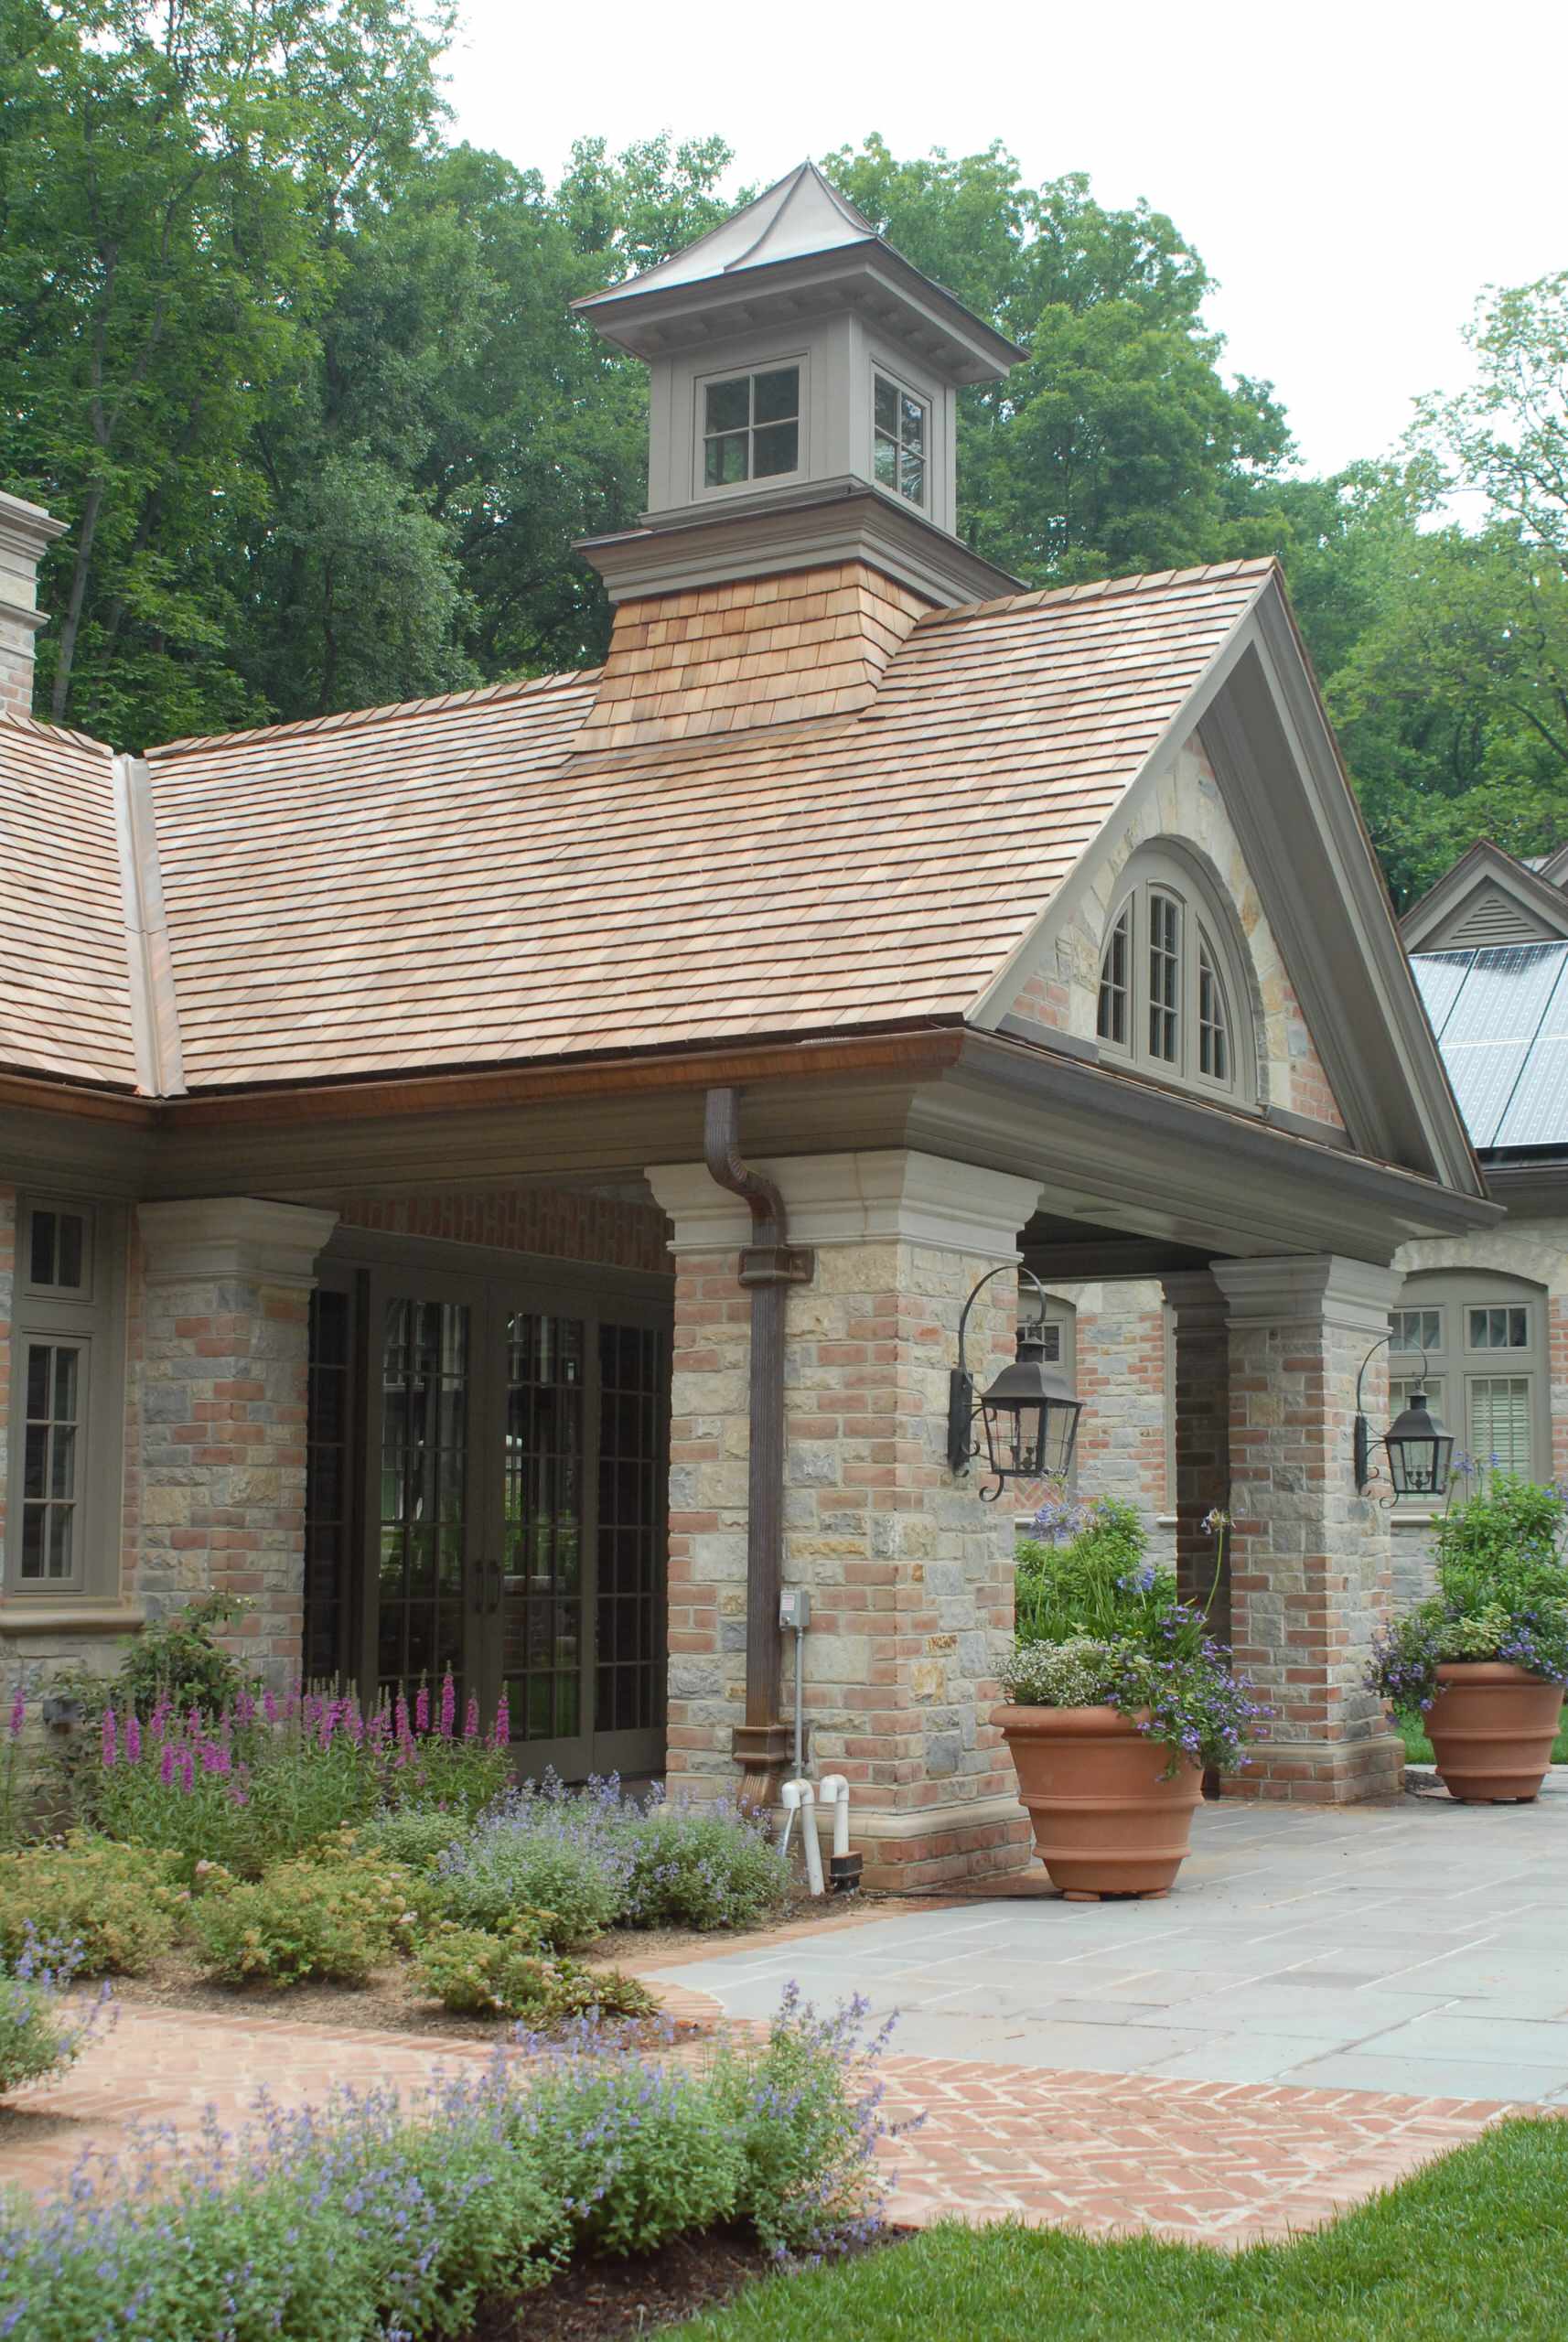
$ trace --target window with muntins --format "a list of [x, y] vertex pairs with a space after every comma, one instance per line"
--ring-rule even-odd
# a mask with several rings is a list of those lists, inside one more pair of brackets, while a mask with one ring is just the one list
[[927, 502], [929, 421], [929, 404], [879, 371], [874, 379], [874, 470], [876, 482], [923, 510]]
[[1251, 1083], [1250, 1060], [1244, 1063], [1232, 1003], [1240, 996], [1239, 974], [1221, 940], [1221, 919], [1208, 907], [1195, 880], [1170, 878], [1150, 876], [1127, 888], [1105, 933], [1099, 972], [1097, 1034], [1103, 1053], [1205, 1090], [1231, 1095]]
[[1537, 1479], [1549, 1475], [1551, 1461], [1546, 1295], [1524, 1280], [1486, 1271], [1433, 1271], [1408, 1277], [1391, 1316], [1391, 1419], [1416, 1389], [1424, 1390], [1433, 1412], [1455, 1437], [1456, 1461], [1470, 1467], [1456, 1485], [1481, 1487], [1496, 1473]]
[[12, 1338], [13, 1367], [4, 1579], [6, 1595], [47, 1597], [110, 1593], [118, 1589], [123, 1334], [121, 1216], [107, 1207], [70, 1199], [21, 1198]]
[[703, 385], [703, 483], [705, 489], [737, 486], [746, 481], [790, 475], [800, 467], [800, 367], [793, 363], [710, 381]]

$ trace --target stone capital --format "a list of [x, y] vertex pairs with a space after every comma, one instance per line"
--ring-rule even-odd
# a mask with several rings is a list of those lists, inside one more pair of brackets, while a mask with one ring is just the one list
[[136, 1207], [148, 1284], [183, 1283], [205, 1279], [236, 1279], [273, 1285], [308, 1287], [314, 1284], [317, 1260], [337, 1224], [337, 1212], [245, 1197], [144, 1203]]
[[1222, 1332], [1228, 1322], [1230, 1304], [1211, 1268], [1165, 1273], [1160, 1280], [1165, 1298], [1174, 1316], [1178, 1333], [1211, 1328]]
[[1387, 1333], [1390, 1309], [1401, 1281], [1391, 1268], [1332, 1254], [1305, 1254], [1260, 1259], [1218, 1261], [1211, 1273], [1226, 1297], [1228, 1322], [1232, 1327], [1312, 1323], [1364, 1336], [1369, 1340]]
[[[1003, 1262], [1019, 1258], [1018, 1235], [1036, 1207], [1038, 1182], [908, 1149], [757, 1159], [756, 1166], [778, 1184], [788, 1209], [789, 1243], [815, 1248], [892, 1241], [906, 1241]], [[646, 1173], [657, 1200], [674, 1223], [671, 1252], [733, 1250], [750, 1240], [750, 1215], [742, 1200], [718, 1186], [700, 1162], [650, 1166]]]

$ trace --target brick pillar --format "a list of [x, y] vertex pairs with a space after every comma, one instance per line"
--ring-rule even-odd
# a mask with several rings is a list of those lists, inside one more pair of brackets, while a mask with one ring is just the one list
[[[1389, 1306], [1397, 1281], [1387, 1269], [1330, 1255], [1216, 1262], [1213, 1273], [1227, 1300], [1230, 1335], [1232, 1634], [1238, 1667], [1251, 1676], [1274, 1711], [1267, 1742], [1231, 1787], [1241, 1793], [1313, 1802], [1347, 1802], [1398, 1791], [1403, 1751], [1378, 1697], [1361, 1682], [1374, 1631], [1389, 1617], [1391, 1598], [1391, 1535], [1387, 1509], [1355, 1489], [1352, 1443], [1356, 1384], [1366, 1353], [1387, 1332]], [[1365, 1405], [1375, 1427], [1387, 1422], [1387, 1353], [1380, 1349], [1366, 1369]]]
[[282, 1682], [301, 1665], [309, 1295], [317, 1256], [337, 1221], [332, 1212], [241, 1198], [141, 1205], [137, 1216], [144, 1257], [140, 1539], [134, 1590], [153, 1615], [214, 1589], [242, 1598], [250, 1606], [229, 1634], [244, 1657]]
[[[1030, 1837], [1004, 1747], [991, 1724], [1000, 1647], [1012, 1621], [1012, 1507], [981, 1502], [979, 1466], [955, 1479], [945, 1465], [948, 1379], [962, 1304], [982, 1275], [1017, 1256], [1016, 1239], [1038, 1196], [1034, 1182], [905, 1151], [763, 1162], [785, 1196], [790, 1243], [814, 1249], [814, 1281], [788, 1293], [785, 1582], [811, 1588], [813, 1616], [805, 1650], [810, 1772], [843, 1771], [852, 1783], [853, 1840], [865, 1856], [868, 1881], [922, 1885], [1020, 1865]], [[749, 1299], [736, 1279], [738, 1250], [748, 1235], [746, 1209], [694, 1164], [651, 1168], [654, 1193], [675, 1224], [676, 1279], [671, 1519], [669, 1778], [672, 1790], [712, 1792], [736, 1785], [731, 1733], [744, 1713]], [[983, 1295], [970, 1318], [967, 1358], [981, 1389], [1013, 1351], [1016, 1284], [1003, 1276]]]
[[[1170, 1499], [1176, 1517], [1176, 1558], [1178, 1590], [1184, 1601], [1205, 1601], [1215, 1580], [1215, 1539], [1199, 1525], [1214, 1508], [1228, 1509], [1230, 1487], [1230, 1338], [1225, 1296], [1209, 1271], [1168, 1273], [1162, 1281], [1173, 1320], [1175, 1488]], [[1216, 1636], [1229, 1640], [1231, 1625], [1229, 1556], [1209, 1614]]]

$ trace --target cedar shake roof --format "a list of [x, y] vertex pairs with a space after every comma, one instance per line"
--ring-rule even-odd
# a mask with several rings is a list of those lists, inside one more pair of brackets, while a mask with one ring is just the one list
[[[1014, 597], [919, 618], [855, 709], [771, 723], [705, 736], [608, 747], [586, 725], [602, 681], [595, 671], [162, 748], [147, 758], [180, 1049], [192, 1091], [963, 1020], [1162, 740], [1221, 645], [1276, 572], [1265, 560]], [[70, 869], [51, 874], [71, 906], [25, 1026], [0, 995], [0, 1057], [60, 1070], [61, 1033], [80, 1034], [80, 1078], [119, 1083], [133, 1079], [124, 974], [97, 973], [124, 938], [105, 753], [56, 733], [38, 777], [58, 852], [64, 797], [74, 841]], [[708, 607], [696, 593], [666, 598], [672, 623]]]
[[80, 735], [9, 713], [0, 722], [0, 1065], [71, 1081], [129, 1088], [136, 1080], [124, 910], [117, 846], [113, 756], [108, 748]]

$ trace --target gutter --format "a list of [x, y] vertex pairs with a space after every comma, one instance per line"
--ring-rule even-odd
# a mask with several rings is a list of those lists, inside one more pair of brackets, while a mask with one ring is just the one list
[[774, 1804], [791, 1756], [790, 1728], [779, 1716], [782, 1641], [779, 1621], [784, 1506], [784, 1378], [787, 1286], [810, 1282], [815, 1271], [812, 1252], [789, 1246], [786, 1210], [781, 1193], [772, 1180], [746, 1166], [739, 1154], [739, 1091], [731, 1086], [710, 1089], [704, 1106], [704, 1162], [715, 1183], [744, 1199], [751, 1214], [753, 1242], [740, 1252], [738, 1282], [750, 1292], [749, 1424], [745, 1721], [734, 1729], [733, 1752], [741, 1767], [740, 1800], [752, 1807]]

